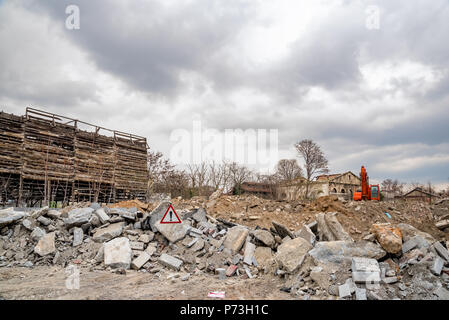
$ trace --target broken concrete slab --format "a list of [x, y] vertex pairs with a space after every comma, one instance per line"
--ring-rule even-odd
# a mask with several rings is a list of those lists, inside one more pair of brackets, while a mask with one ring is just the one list
[[360, 257], [353, 257], [352, 259], [352, 263], [351, 270], [353, 271], [374, 272], [379, 272], [380, 274], [380, 270], [379, 263], [375, 259]]
[[150, 260], [151, 256], [148, 252], [143, 251], [137, 258], [132, 261], [131, 265], [132, 269], [139, 270], [144, 264]]
[[75, 247], [81, 245], [83, 242], [84, 234], [82, 228], [75, 227], [73, 231], [73, 241], [72, 246]]
[[426, 240], [430, 243], [436, 242], [435, 241], [435, 240], [430, 234], [423, 232], [408, 224], [404, 223], [401, 223], [396, 226], [401, 230], [401, 231], [404, 243], [405, 242], [406, 242], [413, 237], [417, 235], [420, 236]]
[[334, 236], [336, 240], [346, 241], [350, 241], [350, 242], [354, 241], [347, 231], [346, 232], [340, 223], [337, 218], [337, 212], [330, 212], [325, 214], [324, 219], [327, 225], [329, 230], [331, 231]]
[[161, 224], [158, 220], [154, 225], [155, 230], [159, 231], [168, 241], [174, 243], [184, 238], [191, 228], [192, 227], [188, 225], [185, 223], [173, 223]]
[[249, 265], [252, 265], [253, 259], [254, 254], [256, 246], [252, 243], [248, 241], [246, 241], [246, 243], [244, 251], [244, 257], [243, 262]]
[[371, 242], [367, 241], [350, 242], [344, 241], [319, 241], [309, 253], [316, 263], [333, 263], [337, 264], [342, 263], [346, 263], [350, 265], [353, 257], [363, 257], [367, 258], [380, 259], [384, 257], [386, 253], [380, 246]]
[[268, 247], [257, 247], [254, 252], [254, 256], [257, 262], [261, 267], [265, 268], [269, 268], [269, 267], [274, 265], [274, 255], [272, 250]]
[[352, 278], [355, 283], [373, 284], [377, 284], [380, 283], [381, 279], [380, 277], [380, 273], [376, 272], [367, 272], [357, 271], [353, 271], [352, 274]]
[[310, 243], [306, 240], [302, 238], [296, 238], [281, 244], [277, 249], [277, 252], [275, 256], [276, 261], [280, 267], [289, 273], [294, 273], [300, 267], [304, 260], [307, 253], [312, 247]]
[[36, 219], [41, 216], [47, 214], [49, 210], [49, 208], [48, 206], [44, 206], [44, 207], [35, 211], [31, 213], [31, 217], [35, 219]]
[[94, 242], [105, 242], [120, 236], [121, 235], [123, 231], [124, 223], [120, 222], [112, 224], [111, 224], [105, 227], [99, 228], [97, 229], [92, 238]]
[[330, 275], [329, 270], [325, 269], [325, 267], [320, 266], [316, 266], [311, 268], [310, 273], [310, 277], [314, 282], [318, 284], [319, 287], [326, 290], [329, 288], [330, 284]]
[[274, 237], [272, 235], [269, 231], [260, 229], [252, 232], [252, 233], [257, 240], [261, 243], [268, 247], [273, 247], [275, 243]]
[[284, 237], [288, 236], [292, 239], [295, 238], [294, 234], [285, 226], [275, 221], [272, 221], [272, 225], [273, 225], [276, 231], [281, 238], [286, 238]]
[[152, 209], [151, 213], [145, 215], [142, 221], [142, 230], [146, 230], [150, 229], [151, 231], [156, 232], [155, 224], [161, 220], [165, 214], [167, 210], [170, 205], [170, 202], [166, 201], [162, 201], [153, 211]]
[[56, 251], [55, 242], [55, 233], [53, 232], [51, 233], [45, 234], [38, 242], [36, 246], [34, 248], [34, 252], [40, 256], [44, 256], [55, 252]]
[[146, 251], [151, 257], [157, 250], [158, 249], [154, 246], [150, 246], [150, 245], [145, 249], [145, 253]]
[[439, 257], [436, 257], [430, 269], [433, 274], [437, 276], [439, 276], [440, 275], [444, 265], [444, 260]]
[[306, 240], [313, 246], [314, 246], [316, 241], [316, 237], [314, 233], [312, 231], [307, 225], [303, 225], [303, 227], [298, 230], [294, 233], [295, 237], [300, 237]]
[[130, 241], [130, 246], [132, 250], [134, 250], [143, 251], [144, 249], [144, 244], [143, 242], [135, 241]]
[[12, 223], [28, 215], [26, 214], [28, 213], [24, 212], [14, 211], [13, 208], [7, 208], [9, 209], [0, 210], [0, 227], [3, 227]]
[[32, 231], [33, 230], [33, 226], [32, 222], [28, 219], [24, 219], [22, 222], [22, 224], [25, 228], [26, 229], [29, 231]]
[[164, 253], [159, 257], [159, 259], [158, 260], [160, 264], [169, 268], [171, 268], [175, 270], [179, 270], [183, 263], [181, 260]]
[[95, 214], [99, 219], [101, 223], [101, 224], [105, 224], [105, 223], [109, 222], [110, 218], [108, 214], [107, 214], [103, 208], [98, 208], [100, 209], [95, 210]]
[[74, 226], [78, 226], [78, 227], [86, 223], [88, 223], [91, 217], [94, 210], [95, 209], [89, 208], [77, 208], [68, 212], [67, 218], [63, 219], [64, 223], [68, 229], [74, 227]]
[[351, 297], [351, 290], [348, 284], [345, 283], [345, 284], [339, 286], [338, 289], [339, 294], [339, 298], [343, 299], [344, 298]]
[[335, 241], [337, 240], [334, 234], [332, 233], [325, 220], [325, 213], [319, 213], [316, 215], [317, 229], [318, 236], [321, 242], [322, 241]]
[[50, 210], [46, 213], [46, 217], [47, 216], [52, 219], [58, 219], [60, 218], [62, 213], [58, 210]]
[[415, 236], [408, 239], [410, 240], [408, 240], [402, 244], [402, 252], [403, 254], [406, 253], [411, 250], [417, 248], [419, 249], [424, 248], [428, 248], [431, 244], [424, 238], [421, 236], [417, 235]]
[[132, 250], [130, 246], [129, 239], [125, 237], [119, 237], [121, 238], [116, 238], [109, 241], [104, 244], [104, 262], [105, 266], [108, 266], [112, 268], [118, 268], [129, 269], [130, 267], [132, 256]]
[[150, 234], [141, 234], [138, 239], [138, 241], [140, 241], [146, 244], [150, 242], [154, 239], [154, 233], [151, 232]]
[[30, 235], [32, 240], [37, 241], [38, 241], [46, 234], [45, 230], [44, 230], [39, 227], [35, 227]]
[[205, 245], [205, 241], [203, 239], [197, 238], [195, 239], [198, 239], [191, 248], [192, 251], [195, 252], [199, 251], [203, 249]]
[[385, 284], [392, 284], [398, 282], [398, 278], [395, 276], [391, 276], [393, 277], [386, 277], [382, 278], [382, 282]]
[[206, 217], [207, 213], [205, 209], [203, 208], [198, 208], [200, 209], [195, 209], [197, 210], [193, 213], [192, 218], [197, 222], [207, 222], [207, 218]]
[[378, 263], [376, 259], [358, 257], [354, 257], [352, 260], [352, 268], [351, 266], [352, 274], [352, 278], [355, 283], [379, 283], [381, 279], [380, 276], [380, 268]]
[[234, 253], [235, 253], [239, 252], [245, 242], [247, 237], [249, 233], [248, 229], [240, 226], [236, 226], [229, 229], [226, 235], [226, 237], [223, 244], [225, 248], [229, 249]]
[[445, 248], [444, 247], [441, 243], [437, 241], [438, 242], [433, 243], [433, 247], [440, 256], [447, 262], [449, 262], [449, 251]]
[[357, 288], [355, 283], [352, 278], [348, 278], [345, 283], [346, 284], [349, 286], [351, 294], [354, 294], [356, 290], [356, 288]]
[[52, 222], [52, 220], [47, 218], [43, 216], [41, 216], [37, 218], [37, 221], [43, 225], [46, 226], [50, 225]]

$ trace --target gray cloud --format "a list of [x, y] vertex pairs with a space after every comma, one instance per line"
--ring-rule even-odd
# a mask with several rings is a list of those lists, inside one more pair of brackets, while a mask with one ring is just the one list
[[[283, 16], [261, 14], [261, 8], [268, 5], [251, 1], [216, 1], [204, 0], [187, 2], [143, 1], [22, 0], [0, 4], [0, 103], [19, 107], [25, 104], [41, 105], [53, 111], [62, 110], [73, 117], [93, 119], [103, 125], [148, 136], [151, 145], [167, 153], [170, 147], [167, 140], [172, 130], [180, 127], [190, 129], [192, 118], [200, 116], [204, 125], [222, 130], [229, 128], [279, 128], [280, 149], [291, 152], [293, 143], [303, 138], [312, 138], [322, 145], [329, 156], [333, 170], [357, 170], [361, 163], [369, 163], [371, 176], [393, 176], [408, 180], [430, 179], [447, 182], [440, 172], [448, 170], [448, 163], [432, 163], [437, 154], [448, 155], [449, 85], [449, 4], [445, 1], [377, 1], [380, 12], [380, 30], [368, 30], [365, 26], [366, 16], [365, 9], [371, 2], [330, 1], [328, 11], [318, 11], [316, 1], [305, 2], [298, 19], [313, 16], [304, 29], [277, 31], [277, 37], [269, 37], [269, 28], [282, 22]], [[292, 40], [286, 46], [284, 54], [262, 63], [253, 60], [284, 37], [283, 32], [292, 32]], [[70, 4], [80, 5], [81, 13], [81, 29], [76, 31], [65, 30], [65, 7]], [[395, 154], [419, 164], [407, 171], [388, 170], [387, 163], [397, 161]], [[249, 55], [244, 46], [254, 40], [255, 29], [262, 38], [267, 33], [267, 43], [254, 48]], [[414, 151], [413, 145], [425, 145]]]

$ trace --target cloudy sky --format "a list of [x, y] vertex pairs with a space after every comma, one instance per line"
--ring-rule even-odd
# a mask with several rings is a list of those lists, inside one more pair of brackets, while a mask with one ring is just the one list
[[[146, 136], [151, 148], [170, 155], [174, 142], [169, 139], [173, 130], [181, 128], [192, 130], [192, 122], [199, 119], [204, 126], [222, 131], [226, 129], [278, 129], [279, 157], [295, 158], [294, 143], [306, 137], [315, 140], [329, 158], [331, 172], [353, 171], [358, 174], [361, 163], [367, 166], [371, 179], [397, 178], [403, 181], [432, 182], [441, 186], [449, 183], [449, 4], [447, 0], [359, 1], [266, 1], [246, 0], [154, 1], [0, 0], [0, 110], [23, 115], [26, 106], [32, 106], [111, 128]], [[66, 7], [73, 4], [80, 8], [80, 29], [71, 30], [66, 27]]]

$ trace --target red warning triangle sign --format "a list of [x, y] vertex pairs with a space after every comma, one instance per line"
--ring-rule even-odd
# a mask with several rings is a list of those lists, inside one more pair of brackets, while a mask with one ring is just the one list
[[170, 204], [166, 212], [160, 222], [161, 224], [164, 223], [181, 223], [181, 221], [179, 217], [171, 204]]

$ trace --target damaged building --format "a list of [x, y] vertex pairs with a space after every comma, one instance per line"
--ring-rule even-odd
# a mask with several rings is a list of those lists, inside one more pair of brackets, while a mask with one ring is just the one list
[[146, 138], [132, 134], [108, 129], [78, 120], [27, 107], [24, 117], [0, 112], [0, 202], [13, 201], [33, 206], [40, 201], [47, 203], [54, 201], [70, 202], [79, 201], [114, 202], [131, 198], [146, 199], [148, 186], [147, 145]]
[[[351, 171], [347, 171], [347, 172], [339, 174], [323, 175], [317, 176], [315, 180], [310, 182], [308, 187], [309, 191], [309, 197], [314, 198], [330, 195], [335, 195], [350, 199], [352, 199], [353, 193], [362, 186], [360, 178]], [[305, 198], [307, 186], [307, 180], [303, 176], [292, 181], [286, 182], [277, 187], [277, 194], [280, 199], [287, 200], [295, 200]]]

